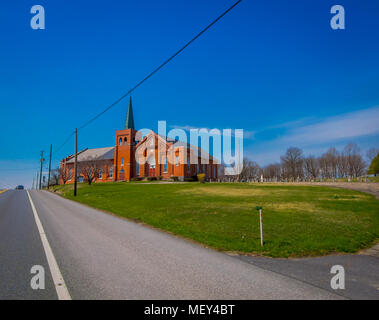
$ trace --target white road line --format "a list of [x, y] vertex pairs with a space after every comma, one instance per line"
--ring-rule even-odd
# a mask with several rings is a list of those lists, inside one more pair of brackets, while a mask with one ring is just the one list
[[50, 270], [58, 297], [59, 300], [71, 300], [71, 297], [69, 293], [62, 275], [49, 243], [36, 209], [28, 190], [27, 192], [30, 202], [36, 223], [41, 239], [47, 259]]

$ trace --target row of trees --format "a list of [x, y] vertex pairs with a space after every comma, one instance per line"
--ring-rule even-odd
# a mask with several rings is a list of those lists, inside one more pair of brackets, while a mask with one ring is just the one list
[[[292, 181], [297, 180], [314, 180], [318, 178], [324, 179], [353, 178], [359, 177], [365, 174], [366, 164], [360, 152], [359, 148], [356, 144], [350, 143], [340, 152], [335, 148], [331, 148], [325, 153], [318, 157], [310, 155], [311, 156], [304, 157], [301, 149], [293, 147], [288, 149], [285, 155], [282, 156], [280, 164], [272, 164], [264, 168], [263, 172], [266, 179], [275, 180], [288, 180]], [[272, 171], [273, 167], [276, 167], [275, 171]]]
[[[288, 148], [285, 154], [280, 158], [280, 162], [276, 163], [270, 164], [262, 168], [254, 161], [244, 158], [243, 161], [243, 168], [240, 174], [233, 176], [222, 176], [223, 168], [219, 171], [219, 176], [221, 181], [266, 181], [312, 181], [319, 179], [355, 178], [360, 177], [367, 173], [375, 175], [379, 173], [379, 149], [370, 149], [367, 153], [368, 163], [365, 162], [358, 146], [353, 143], [348, 143], [340, 153], [334, 146], [318, 157], [312, 156], [304, 156], [303, 151], [299, 148], [294, 147]], [[90, 158], [85, 161], [78, 162], [78, 173], [84, 177], [84, 180], [90, 184], [101, 175], [102, 171], [106, 164], [105, 160], [92, 159]], [[63, 168], [58, 168], [51, 171], [51, 185], [55, 185], [61, 182], [65, 183], [70, 179], [69, 172]], [[367, 171], [367, 164], [369, 164], [369, 168]]]
[[[367, 165], [379, 154], [379, 149], [370, 149], [367, 153], [368, 164], [365, 162], [362, 155], [359, 147], [353, 143], [348, 143], [340, 153], [334, 146], [320, 156], [304, 156], [303, 151], [299, 148], [294, 147], [288, 148], [285, 154], [280, 158], [280, 162], [276, 163], [270, 164], [262, 168], [255, 162], [247, 159], [243, 159], [243, 168], [241, 173], [233, 177], [232, 180], [243, 181], [312, 181], [318, 179], [327, 179], [348, 178], [348, 179], [360, 177], [366, 174], [367, 170]], [[226, 182], [232, 178], [225, 176], [220, 178]], [[375, 169], [367, 172], [374, 174]]]
[[[95, 179], [100, 177], [100, 175], [104, 173], [109, 174], [108, 172], [103, 172], [104, 168], [107, 168], [106, 164], [107, 164], [106, 160], [101, 160], [93, 158], [89, 158], [85, 161], [78, 162], [78, 176], [83, 176], [83, 179], [90, 185]], [[51, 171], [51, 180], [50, 185], [56, 185], [63, 182], [63, 184], [70, 180], [70, 173], [65, 167], [61, 167], [55, 169]], [[74, 172], [71, 172], [71, 175], [74, 175]]]

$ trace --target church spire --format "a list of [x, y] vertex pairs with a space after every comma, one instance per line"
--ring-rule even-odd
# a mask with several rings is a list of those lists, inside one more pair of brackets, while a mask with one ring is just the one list
[[133, 129], [134, 131], [134, 122], [132, 106], [132, 102], [131, 95], [129, 101], [128, 109], [126, 117], [125, 125], [125, 129]]

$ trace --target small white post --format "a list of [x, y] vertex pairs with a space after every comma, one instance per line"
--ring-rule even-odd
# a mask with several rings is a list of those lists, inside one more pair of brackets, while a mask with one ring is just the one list
[[263, 207], [261, 206], [256, 206], [255, 209], [260, 212], [259, 213], [260, 229], [260, 235], [261, 241], [261, 245], [262, 247], [264, 243], [263, 240], [263, 228], [262, 215], [262, 211]]
[[263, 232], [262, 217], [262, 209], [259, 209], [260, 221], [260, 232], [261, 242], [261, 246], [263, 246]]

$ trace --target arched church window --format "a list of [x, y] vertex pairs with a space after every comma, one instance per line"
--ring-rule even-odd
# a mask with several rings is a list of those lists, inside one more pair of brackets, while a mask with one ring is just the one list
[[168, 168], [167, 159], [165, 156], [163, 163], [163, 172], [166, 173], [168, 172]]
[[123, 145], [122, 144], [122, 138], [120, 136], [119, 141], [119, 146]]
[[121, 158], [121, 166], [124, 166], [124, 158]]
[[154, 155], [151, 155], [148, 159], [147, 161], [150, 167], [150, 168], [154, 168], [156, 167], [156, 163]]
[[124, 140], [124, 145], [127, 145], [127, 137], [125, 137]]

